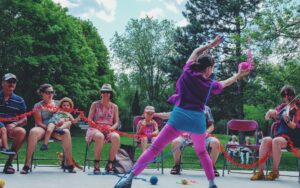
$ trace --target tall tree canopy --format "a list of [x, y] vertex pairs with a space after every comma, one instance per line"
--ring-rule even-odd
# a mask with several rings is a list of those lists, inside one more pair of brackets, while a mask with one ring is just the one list
[[166, 65], [169, 61], [169, 57], [175, 54], [174, 45], [174, 32], [175, 34], [174, 26], [171, 22], [166, 20], [160, 21], [148, 17], [140, 19], [131, 19], [126, 26], [125, 33], [121, 34], [115, 33], [115, 34], [112, 40], [111, 48], [113, 52], [114, 61], [119, 62], [121, 66], [129, 72], [132, 84], [136, 87], [132, 93], [134, 94], [135, 90], [138, 90], [140, 94], [141, 104], [142, 105], [152, 104], [161, 110], [166, 108], [166, 104], [167, 94], [170, 87], [170, 82], [164, 70]]
[[35, 91], [39, 85], [45, 83], [51, 83], [57, 91], [57, 99], [67, 95], [75, 101], [76, 106], [82, 109], [86, 109], [96, 97], [98, 99], [98, 90], [103, 82], [113, 82], [113, 74], [108, 65], [108, 52], [103, 42], [96, 29], [90, 22], [77, 19], [67, 14], [67, 10], [55, 4], [50, 0], [37, 0], [33, 1], [11, 0], [4, 0], [0, 2], [0, 74], [2, 75], [7, 72], [11, 72], [17, 75], [19, 82], [18, 81], [17, 93], [24, 97], [29, 107], [39, 99]]
[[259, 46], [263, 55], [267, 57], [271, 56], [275, 57], [277, 62], [284, 62], [288, 59], [299, 59], [300, 52], [300, 48], [299, 44], [300, 40], [300, 2], [296, 0], [265, 0], [262, 4], [260, 13], [256, 15], [255, 20], [256, 28], [251, 31], [258, 41], [260, 41]]

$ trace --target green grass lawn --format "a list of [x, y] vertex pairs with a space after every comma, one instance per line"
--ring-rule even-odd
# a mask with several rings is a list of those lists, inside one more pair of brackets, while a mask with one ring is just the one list
[[[74, 158], [79, 164], [83, 165], [84, 157], [86, 146], [85, 137], [85, 133], [80, 131], [76, 131], [72, 136], [73, 150], [73, 154]], [[62, 148], [60, 142], [49, 143], [49, 147], [48, 151], [40, 151], [39, 149], [42, 142], [39, 142], [36, 152], [36, 156], [43, 157], [52, 158], [56, 159], [56, 152], [61, 152]], [[280, 166], [280, 170], [297, 170], [297, 158], [290, 152], [284, 152]], [[193, 147], [187, 147], [184, 151], [184, 155], [183, 162], [191, 162], [194, 164], [185, 165], [182, 167], [187, 168], [199, 169], [199, 161], [195, 154]], [[173, 165], [173, 159], [170, 144], [164, 149], [164, 166], [170, 169]], [[22, 168], [24, 162], [26, 147], [26, 142], [24, 144], [19, 152], [19, 160]], [[101, 159], [106, 160], [108, 159], [109, 144], [105, 144], [103, 150]], [[123, 137], [121, 139], [121, 143], [126, 144], [133, 145], [133, 138]], [[223, 167], [223, 159], [224, 159], [222, 155], [220, 155], [216, 165], [217, 168], [220, 169]], [[224, 146], [226, 139], [226, 135], [216, 135], [221, 141]], [[53, 161], [42, 161], [39, 163], [54, 164], [58, 164], [58, 159]], [[135, 154], [135, 159], [139, 156], [142, 151], [138, 148]], [[93, 157], [93, 148], [90, 151], [90, 156]], [[156, 167], [156, 164], [151, 164], [150, 167]], [[231, 166], [231, 168], [236, 169], [240, 169], [237, 167]], [[103, 162], [102, 167], [107, 163]], [[3, 159], [0, 163], [4, 163]], [[2, 155], [0, 157], [6, 157]]]

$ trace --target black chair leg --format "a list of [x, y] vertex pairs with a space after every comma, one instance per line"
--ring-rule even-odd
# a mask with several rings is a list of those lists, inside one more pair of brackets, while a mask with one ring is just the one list
[[88, 162], [88, 168], [90, 166], [89, 161], [87, 161], [88, 159], [89, 145], [87, 142], [86, 147], [85, 154], [84, 165], [83, 172], [85, 172], [87, 162]]

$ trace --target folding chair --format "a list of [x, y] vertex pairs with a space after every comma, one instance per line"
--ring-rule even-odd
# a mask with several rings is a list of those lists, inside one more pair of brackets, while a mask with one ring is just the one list
[[[94, 161], [94, 159], [91, 159], [90, 156], [90, 148], [93, 143], [94, 143], [93, 139], [90, 144], [86, 143], [85, 153], [84, 160], [84, 164], [83, 171], [84, 173], [87, 166], [89, 170], [91, 165], [90, 163]], [[79, 126], [82, 130], [87, 131], [87, 130], [89, 127], [89, 125], [87, 124], [80, 124]], [[118, 131], [122, 126], [122, 125], [120, 120], [119, 118]], [[107, 159], [105, 160], [101, 159], [100, 161], [107, 161]], [[107, 142], [107, 143], [111, 143], [109, 142], [111, 141]]]
[[[41, 146], [43, 142], [43, 139], [38, 141], [36, 148], [32, 155], [31, 160], [31, 166], [30, 170], [31, 172], [33, 168], [40, 167], [62, 167], [62, 164], [58, 162], [57, 151], [54, 151], [54, 147], [50, 147], [54, 143], [61, 143], [61, 141], [53, 138], [52, 137], [49, 141], [50, 146], [49, 149], [46, 151], [39, 151]], [[57, 163], [56, 164], [52, 162], [53, 163], [48, 164], [44, 163], [46, 161], [57, 161]], [[44, 161], [41, 163], [39, 163], [39, 161]], [[62, 170], [65, 172], [65, 169]], [[51, 157], [48, 156], [51, 155]], [[63, 148], [62, 149], [63, 151]]]
[[[235, 145], [229, 144], [228, 145], [230, 134], [235, 131], [236, 132], [240, 132], [242, 131], [246, 133], [251, 133], [251, 135], [254, 135], [255, 131], [256, 133], [258, 129], [258, 125], [256, 121], [252, 120], [230, 120], [227, 124], [227, 132], [226, 130], [227, 138], [227, 140], [225, 148], [226, 153], [230, 148], [237, 148], [248, 147], [252, 151], [252, 155], [251, 158], [253, 163], [257, 158], [257, 154], [259, 149], [259, 145], [255, 144], [248, 145], [242, 144]], [[224, 158], [222, 176], [224, 176], [224, 172], [227, 167], [227, 169], [229, 175], [230, 169], [228, 163], [228, 162], [224, 156]], [[255, 172], [256, 169], [254, 167], [253, 171]]]
[[[160, 154], [161, 161], [153, 162], [156, 163], [157, 163], [157, 169], [158, 171], [160, 166], [161, 168], [161, 172], [163, 175], [164, 171], [164, 165], [163, 154], [163, 150]], [[139, 121], [145, 118], [142, 116], [135, 116], [133, 122], [133, 132], [136, 133], [137, 131], [137, 126]], [[164, 124], [165, 124], [163, 120], [161, 118], [157, 117], [153, 117], [153, 121], [154, 119], [158, 125], [159, 130], [161, 130]], [[137, 140], [138, 139], [133, 139], [133, 146], [138, 147]], [[150, 142], [149, 144], [151, 144]]]

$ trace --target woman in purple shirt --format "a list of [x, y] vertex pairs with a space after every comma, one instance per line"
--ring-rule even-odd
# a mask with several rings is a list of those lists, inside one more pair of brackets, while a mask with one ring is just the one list
[[142, 154], [133, 168], [129, 176], [116, 184], [115, 188], [130, 188], [133, 177], [141, 173], [144, 168], [160, 153], [167, 144], [184, 132], [189, 132], [197, 155], [200, 160], [209, 181], [209, 188], [217, 188], [214, 182], [214, 175], [213, 166], [205, 147], [205, 135], [206, 127], [204, 110], [204, 106], [206, 103], [210, 93], [215, 94], [219, 94], [226, 87], [234, 83], [238, 80], [249, 74], [248, 70], [243, 70], [239, 69], [238, 73], [226, 80], [218, 82], [219, 81], [214, 81], [209, 78], [213, 72], [214, 60], [211, 56], [202, 53], [222, 43], [223, 37], [217, 36], [211, 44], [201, 47], [195, 49], [191, 55], [183, 69], [183, 71], [176, 84], [176, 93], [171, 96], [168, 100], [170, 103], [174, 104], [174, 108], [167, 123], [164, 128], [150, 147]]

